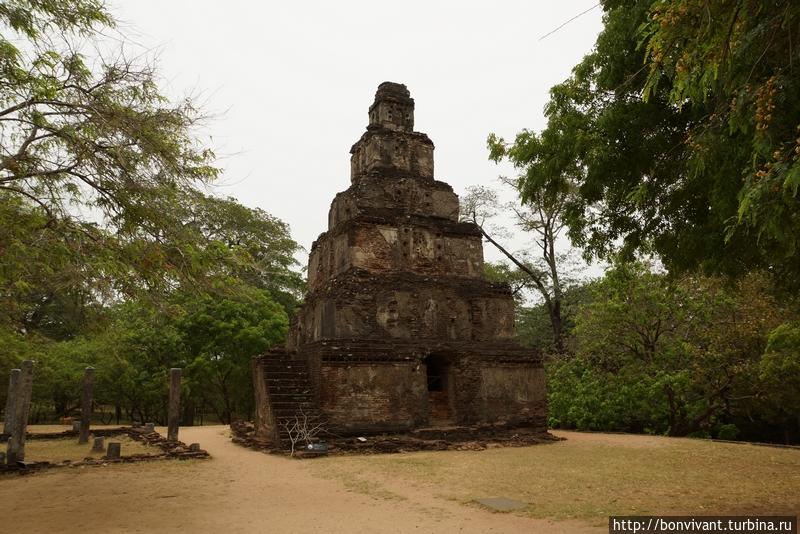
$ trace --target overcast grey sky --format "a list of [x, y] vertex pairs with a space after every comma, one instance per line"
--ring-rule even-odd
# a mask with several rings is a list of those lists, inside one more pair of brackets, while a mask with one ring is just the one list
[[[510, 139], [523, 127], [538, 130], [545, 125], [543, 110], [551, 86], [567, 78], [572, 67], [590, 51], [601, 28], [601, 10], [598, 6], [547, 38], [538, 39], [572, 17], [595, 5], [598, 0], [522, 1], [366, 1], [264, 2], [193, 0], [112, 0], [111, 6], [121, 23], [121, 31], [140, 45], [160, 52], [158, 62], [166, 93], [174, 97], [198, 93], [207, 112], [217, 115], [205, 132], [220, 156], [224, 174], [215, 192], [235, 197], [247, 206], [259, 207], [289, 223], [294, 237], [306, 250], [326, 227], [329, 204], [335, 193], [349, 187], [349, 149], [365, 130], [368, 110], [379, 82], [392, 81], [406, 84], [416, 102], [415, 130], [427, 133], [435, 143], [435, 178], [450, 183], [459, 195], [470, 185], [495, 185], [498, 174], [513, 174], [513, 170], [488, 162], [485, 141], [491, 131]], [[486, 248], [487, 259], [496, 259], [498, 254]], [[511, 248], [524, 246], [517, 238]]]

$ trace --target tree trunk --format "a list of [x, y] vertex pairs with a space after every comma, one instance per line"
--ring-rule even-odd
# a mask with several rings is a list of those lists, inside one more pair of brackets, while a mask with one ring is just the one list
[[553, 341], [554, 349], [558, 354], [562, 354], [565, 352], [563, 328], [563, 323], [561, 313], [561, 304], [560, 300], [554, 300], [548, 308], [553, 334]]
[[564, 344], [563, 325], [561, 314], [561, 290], [554, 257], [554, 241], [548, 243], [552, 257], [544, 256], [550, 266], [553, 285], [553, 294], [551, 295], [547, 288], [546, 281], [507, 250], [488, 234], [473, 216], [473, 222], [477, 225], [484, 238], [494, 246], [513, 263], [516, 267], [529, 276], [544, 300], [548, 311], [553, 331], [554, 350], [559, 354], [563, 354], [565, 350]]

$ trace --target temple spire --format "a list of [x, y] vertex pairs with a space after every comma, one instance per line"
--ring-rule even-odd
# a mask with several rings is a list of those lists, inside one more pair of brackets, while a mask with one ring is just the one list
[[369, 107], [369, 126], [399, 131], [412, 132], [414, 125], [414, 101], [410, 96], [410, 92], [404, 84], [389, 82], [382, 82], [376, 92], [374, 103]]
[[369, 123], [367, 130], [351, 149], [351, 180], [355, 181], [366, 175], [377, 175], [385, 177], [413, 177], [425, 179], [433, 179], [433, 155], [434, 145], [426, 134], [414, 131], [414, 101], [405, 85], [391, 82], [383, 82], [378, 87], [373, 104], [369, 108]]

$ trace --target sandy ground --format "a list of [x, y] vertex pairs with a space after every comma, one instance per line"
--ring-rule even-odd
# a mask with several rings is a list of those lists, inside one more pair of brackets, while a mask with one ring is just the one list
[[199, 442], [214, 458], [206, 461], [175, 461], [55, 470], [27, 477], [0, 478], [0, 520], [4, 531], [17, 533], [128, 532], [251, 533], [353, 532], [364, 533], [491, 532], [560, 533], [606, 532], [608, 527], [575, 521], [551, 521], [493, 512], [440, 497], [431, 489], [393, 484], [391, 498], [350, 489], [335, 479], [313, 474], [312, 461], [299, 461], [268, 455], [231, 444], [227, 436], [227, 426], [181, 428], [180, 439], [185, 442]]

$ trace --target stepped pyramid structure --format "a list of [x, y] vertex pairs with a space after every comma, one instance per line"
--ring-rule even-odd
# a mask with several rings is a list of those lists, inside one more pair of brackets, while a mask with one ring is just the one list
[[301, 412], [314, 420], [323, 420], [330, 431], [339, 435], [402, 432], [425, 427], [494, 424], [546, 429], [546, 402], [541, 355], [514, 342], [514, 303], [509, 286], [484, 280], [481, 232], [475, 224], [458, 221], [459, 199], [448, 184], [434, 180], [434, 145], [427, 135], [414, 131], [414, 102], [404, 85], [386, 82], [378, 87], [366, 131], [351, 149], [351, 185], [332, 200], [327, 229], [312, 246], [308, 269], [309, 291], [291, 329], [286, 348], [257, 357], [253, 363], [257, 407], [256, 432], [262, 438], [276, 442], [286, 439], [284, 424]]

